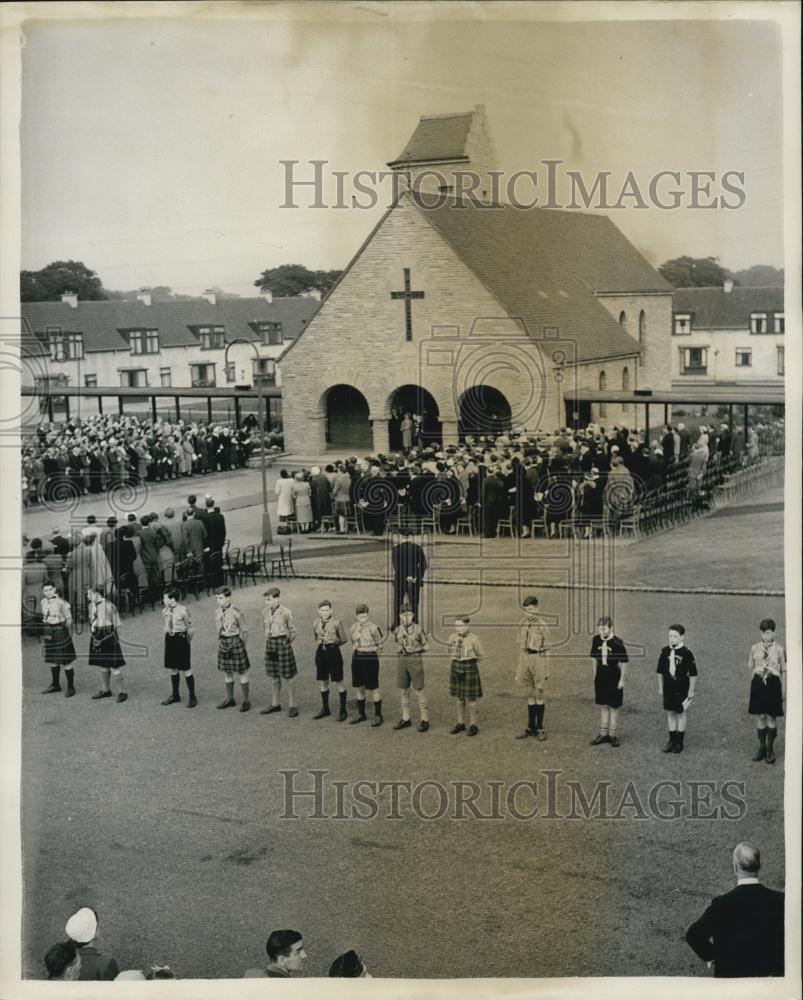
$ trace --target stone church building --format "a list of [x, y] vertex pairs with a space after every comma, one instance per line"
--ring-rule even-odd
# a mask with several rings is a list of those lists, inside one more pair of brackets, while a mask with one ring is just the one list
[[[405, 412], [421, 414], [426, 435], [450, 444], [465, 434], [497, 431], [503, 427], [552, 430], [570, 424], [628, 422], [629, 404], [589, 404], [583, 401], [583, 390], [669, 389], [673, 290], [607, 217], [576, 211], [529, 208], [450, 197], [448, 180], [437, 205], [415, 190], [404, 190], [362, 245], [311, 321], [280, 358], [286, 448], [297, 454], [322, 454], [325, 450], [381, 453], [400, 446], [399, 418]], [[485, 170], [494, 168], [492, 144], [481, 107], [468, 114], [423, 118], [400, 157], [389, 165], [414, 178], [417, 171]]]

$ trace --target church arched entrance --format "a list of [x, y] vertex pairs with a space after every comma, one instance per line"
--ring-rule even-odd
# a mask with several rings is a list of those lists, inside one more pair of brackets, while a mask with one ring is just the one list
[[465, 436], [496, 435], [511, 429], [511, 408], [507, 399], [499, 390], [487, 385], [470, 386], [460, 397], [459, 434], [462, 440]]
[[[437, 403], [431, 393], [419, 385], [408, 384], [397, 389], [390, 398], [389, 443], [391, 450], [401, 450], [403, 446], [402, 423], [406, 414], [420, 417], [420, 442], [426, 445], [441, 442], [442, 431]], [[416, 447], [419, 442], [416, 438], [414, 425], [412, 444]]]
[[342, 384], [331, 387], [326, 397], [326, 444], [334, 448], [348, 448], [371, 449], [373, 445], [373, 436], [369, 416], [369, 407], [367, 401], [361, 392], [352, 386]]

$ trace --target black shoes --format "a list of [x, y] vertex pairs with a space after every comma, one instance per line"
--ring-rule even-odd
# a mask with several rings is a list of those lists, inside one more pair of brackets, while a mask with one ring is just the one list
[[316, 720], [326, 717], [331, 715], [331, 711], [328, 709], [321, 708], [312, 718]]
[[[597, 746], [606, 743], [610, 743], [612, 742], [611, 738], [607, 735], [599, 734], [594, 739], [590, 741], [590, 746]], [[618, 740], [617, 743], [618, 746]]]
[[338, 717], [337, 721], [339, 722], [346, 721], [348, 718], [347, 712], [345, 708], [341, 708]]
[[236, 706], [236, 702], [232, 699], [226, 699], [218, 705], [216, 709], [225, 709]]
[[466, 731], [466, 726], [462, 723], [457, 723], [449, 732], [450, 735], [454, 735]]
[[382, 714], [375, 716], [371, 723], [371, 727], [377, 727], [383, 724], [384, 720]]
[[175, 703], [179, 703], [181, 700], [180, 696], [173, 694], [172, 693], [169, 697], [161, 702], [162, 706], [170, 705]]
[[367, 721], [367, 715], [358, 715], [350, 720], [350, 724], [357, 724], [363, 721]]
[[478, 735], [479, 731], [477, 725], [470, 725], [468, 731], [468, 736], [471, 737]]
[[112, 691], [100, 691], [92, 696], [92, 700], [98, 700], [112, 697]]
[[251, 707], [250, 701], [246, 700], [242, 702], [240, 708], [240, 712], [243, 713], [249, 711]]
[[62, 690], [60, 685], [52, 684], [50, 686], [42, 691], [42, 694], [46, 694], [59, 692]]
[[267, 708], [260, 710], [260, 714], [265, 715], [273, 714], [282, 710], [280, 705], [272, 705]]
[[71, 686], [66, 689], [65, 697], [69, 698], [75, 696], [76, 692], [74, 687]]
[[288, 715], [289, 718], [295, 718], [299, 716], [299, 709], [294, 706], [289, 708]]
[[617, 736], [613, 735], [610, 738], [610, 745], [615, 748], [620, 747], [620, 742]]
[[128, 698], [128, 694], [125, 692], [119, 692], [117, 698], [117, 703], [121, 703], [125, 702]]
[[417, 729], [418, 732], [427, 732], [430, 727], [429, 721], [425, 720], [421, 720]]
[[412, 724], [410, 720], [400, 719], [393, 727], [394, 730], [400, 730], [411, 727]]
[[519, 740], [527, 739], [529, 737], [535, 737], [537, 734], [537, 730], [533, 730], [528, 727], [523, 731], [515, 736], [516, 739]]
[[196, 707], [198, 703], [197, 699], [194, 695], [189, 698], [187, 705], [188, 708], [192, 708]]

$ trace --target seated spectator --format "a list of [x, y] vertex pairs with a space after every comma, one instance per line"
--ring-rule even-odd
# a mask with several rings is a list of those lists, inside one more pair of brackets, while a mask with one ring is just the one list
[[330, 978], [372, 978], [365, 965], [362, 959], [357, 952], [352, 949], [337, 957], [330, 966], [328, 974]]
[[303, 937], [299, 932], [289, 929], [272, 931], [266, 943], [266, 952], [269, 959], [269, 965], [264, 969], [250, 969], [245, 972], [244, 978], [288, 978], [292, 975], [299, 972], [307, 956], [304, 946]]
[[96, 946], [98, 927], [98, 916], [92, 908], [83, 907], [70, 917], [65, 927], [65, 931], [71, 941], [75, 943], [81, 959], [81, 965], [79, 979], [83, 981], [94, 980], [115, 980], [120, 968], [114, 958], [102, 954]]
[[69, 940], [58, 943], [49, 949], [44, 958], [49, 980], [74, 981], [80, 978], [82, 960], [74, 941]]

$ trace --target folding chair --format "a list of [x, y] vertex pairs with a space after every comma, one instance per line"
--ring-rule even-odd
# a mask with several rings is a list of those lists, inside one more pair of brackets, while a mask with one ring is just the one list
[[239, 582], [242, 571], [240, 547], [233, 547], [228, 550], [228, 554], [227, 562], [224, 566], [224, 581], [227, 577], [232, 586]]
[[285, 575], [294, 577], [295, 579], [297, 575], [294, 566], [292, 556], [292, 538], [287, 541], [285, 548], [284, 549], [283, 555], [285, 566]]
[[498, 521], [496, 531], [496, 537], [502, 537], [502, 532], [507, 532], [509, 537], [513, 537], [513, 520], [515, 512], [515, 509], [511, 507], [507, 518], [500, 518]]
[[282, 542], [279, 546], [279, 550], [278, 557], [271, 558], [270, 567], [269, 579], [276, 577], [282, 578], [286, 576], [285, 551], [285, 547]]
[[256, 576], [260, 569], [260, 562], [257, 556], [255, 546], [253, 545], [248, 545], [241, 551], [240, 570], [240, 574], [241, 578], [249, 578], [256, 585], [257, 581]]

